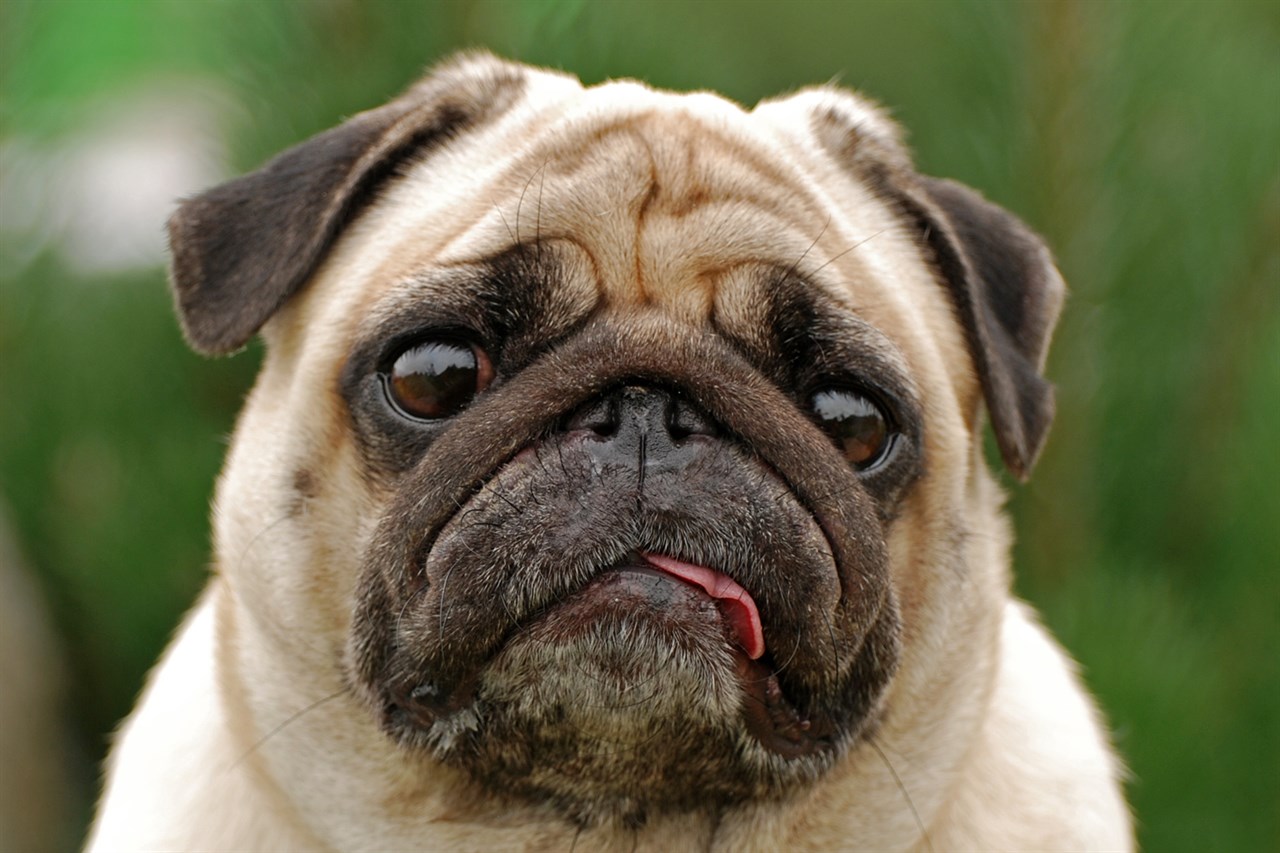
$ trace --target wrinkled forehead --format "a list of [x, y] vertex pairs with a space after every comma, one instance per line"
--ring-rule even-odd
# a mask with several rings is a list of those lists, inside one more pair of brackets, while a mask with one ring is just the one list
[[[587, 272], [596, 301], [611, 305], [634, 303], [660, 305], [680, 319], [693, 321], [712, 313], [723, 285], [739, 267], [769, 265], [817, 269], [838, 258], [842, 261], [835, 282], [868, 277], [852, 247], [889, 227], [875, 204], [857, 202], [858, 188], [844, 185], [837, 197], [829, 194], [832, 179], [848, 184], [848, 177], [834, 172], [811, 134], [812, 111], [802, 104], [773, 103], [751, 113], [713, 93], [663, 93], [626, 81], [585, 89], [554, 75], [540, 75], [524, 99], [497, 120], [410, 168], [360, 228], [393, 250], [379, 253], [386, 263], [372, 278], [387, 284], [415, 277], [425, 268], [465, 265], [500, 255], [514, 245], [556, 242], [567, 245]], [[849, 295], [836, 286], [832, 295], [839, 300]]]

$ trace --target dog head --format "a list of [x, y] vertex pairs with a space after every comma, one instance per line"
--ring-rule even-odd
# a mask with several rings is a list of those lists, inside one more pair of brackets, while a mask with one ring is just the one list
[[835, 89], [814, 89], [745, 110], [711, 94], [674, 95], [623, 82], [587, 89], [565, 76], [472, 56], [438, 70], [397, 99], [285, 152], [258, 171], [185, 202], [171, 222], [173, 281], [185, 332], [197, 350], [225, 354], [263, 331], [266, 363], [241, 420], [217, 502], [218, 561], [284, 690], [338, 685], [355, 698], [350, 723], [391, 743], [389, 777], [451, 768], [489, 794], [551, 807], [583, 823], [773, 800], [823, 780], [886, 725], [927, 726], [941, 704], [971, 702], [988, 676], [980, 667], [1005, 592], [997, 498], [981, 458], [983, 402], [1007, 466], [1028, 473], [1052, 418], [1052, 392], [1039, 373], [1064, 288], [1041, 242], [1016, 220], [965, 187], [916, 174], [891, 122], [866, 100]]

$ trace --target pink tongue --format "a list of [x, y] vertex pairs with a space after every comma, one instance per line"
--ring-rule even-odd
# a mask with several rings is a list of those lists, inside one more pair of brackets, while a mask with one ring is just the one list
[[688, 583], [699, 587], [713, 598], [727, 603], [725, 614], [748, 656], [753, 660], [761, 657], [765, 650], [762, 627], [757, 607], [749, 593], [741, 586], [724, 574], [709, 568], [677, 560], [667, 556], [650, 553], [641, 553], [642, 557], [653, 566]]

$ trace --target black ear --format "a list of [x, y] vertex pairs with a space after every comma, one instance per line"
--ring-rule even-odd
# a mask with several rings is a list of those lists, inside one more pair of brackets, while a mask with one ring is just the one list
[[1051, 334], [1065, 295], [1065, 285], [1044, 242], [1017, 218], [962, 184], [912, 174], [897, 181], [898, 201], [923, 235], [951, 295], [977, 367], [1000, 452], [1008, 468], [1021, 479], [1028, 475], [1044, 443], [1054, 412], [1053, 387], [1041, 376]]
[[207, 354], [223, 354], [239, 348], [309, 279], [341, 231], [399, 165], [512, 105], [521, 89], [522, 69], [484, 55], [449, 62], [388, 104], [363, 113], [278, 155], [258, 170], [184, 201], [168, 223], [172, 255], [171, 280], [184, 333], [194, 349]]

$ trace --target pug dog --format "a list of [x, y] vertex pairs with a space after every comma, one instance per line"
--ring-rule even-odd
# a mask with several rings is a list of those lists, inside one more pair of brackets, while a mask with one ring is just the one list
[[1054, 400], [1041, 368], [1065, 287], [1041, 239], [970, 188], [917, 174], [893, 122], [869, 100], [831, 86], [808, 89], [746, 109], [711, 93], [672, 94], [627, 81], [586, 88], [569, 76], [472, 54], [446, 63], [394, 100], [284, 152], [257, 171], [185, 201], [170, 221], [173, 290], [186, 337], [203, 354], [232, 353], [260, 331], [265, 361], [238, 423], [213, 510], [216, 557], [212, 577], [115, 742], [90, 850], [1126, 850], [1133, 844], [1118, 760], [1070, 660], [1010, 591], [1010, 532], [982, 445], [986, 411], [1005, 466], [1025, 478], [1047, 436]]

